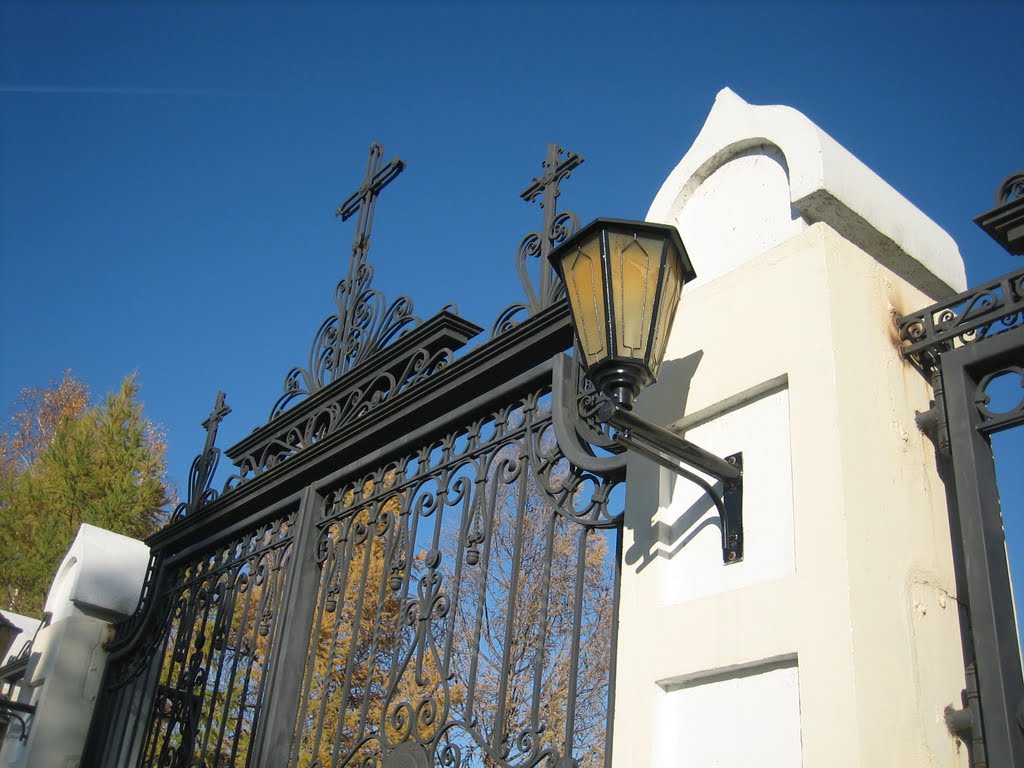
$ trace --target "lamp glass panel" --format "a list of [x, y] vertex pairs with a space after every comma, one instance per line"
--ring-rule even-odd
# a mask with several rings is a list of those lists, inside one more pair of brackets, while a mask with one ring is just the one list
[[605, 339], [605, 304], [600, 255], [600, 232], [580, 242], [577, 248], [566, 253], [562, 260], [562, 271], [582, 353], [588, 367], [608, 355]]
[[615, 317], [616, 351], [619, 356], [642, 359], [647, 357], [662, 248], [662, 239], [635, 235], [631, 232], [611, 232], [609, 234], [609, 269]]
[[654, 327], [654, 335], [650, 363], [653, 375], [656, 377], [667, 348], [667, 342], [671, 332], [684, 281], [679, 253], [670, 241], [666, 246], [666, 263], [663, 273], [662, 297]]

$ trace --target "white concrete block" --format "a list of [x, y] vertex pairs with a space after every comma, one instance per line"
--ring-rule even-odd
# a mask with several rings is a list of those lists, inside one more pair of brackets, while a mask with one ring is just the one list
[[47, 598], [45, 610], [52, 613], [53, 623], [72, 614], [75, 607], [120, 617], [129, 615], [136, 609], [149, 561], [149, 549], [143, 542], [90, 525], [83, 524], [62, 563]]
[[801, 724], [798, 668], [795, 659], [752, 665], [686, 680], [660, 683], [664, 692], [656, 699], [654, 758], [652, 768], [796, 768], [802, 767]]
[[691, 289], [709, 282], [806, 229], [808, 225], [790, 203], [788, 171], [785, 158], [777, 147], [764, 145], [740, 152], [721, 165], [700, 185], [676, 215], [673, 222], [685, 237], [685, 245], [697, 271], [697, 278], [688, 285]]
[[659, 529], [662, 533], [659, 555], [668, 559], [660, 570], [660, 597], [662, 605], [674, 605], [780, 578], [793, 572], [795, 559], [792, 466], [790, 438], [789, 391], [784, 389], [766, 395], [687, 431], [685, 438], [721, 457], [742, 451], [744, 464], [744, 535], [745, 551], [743, 561], [726, 565], [722, 558], [720, 518], [709, 497], [696, 485], [663, 469], [663, 477], [671, 480], [671, 496], [666, 507], [658, 511]]

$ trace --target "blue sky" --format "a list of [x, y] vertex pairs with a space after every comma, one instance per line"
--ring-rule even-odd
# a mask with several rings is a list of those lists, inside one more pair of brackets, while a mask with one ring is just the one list
[[[167, 427], [171, 474], [181, 487], [203, 438], [199, 425], [222, 388], [235, 412], [222, 424], [222, 447], [264, 422], [289, 367], [302, 362], [347, 262], [353, 226], [334, 219], [333, 209], [359, 185], [371, 139], [408, 161], [407, 171], [385, 191], [378, 205], [371, 258], [377, 269], [375, 284], [391, 298], [407, 293], [423, 317], [454, 301], [464, 316], [488, 327], [502, 307], [521, 297], [512, 259], [521, 236], [539, 225], [540, 210], [517, 199], [553, 140], [587, 159], [564, 186], [561, 204], [587, 220], [598, 215], [641, 218], [661, 183], [695, 138], [718, 90], [727, 85], [753, 104], [787, 104], [801, 110], [953, 235], [962, 249], [972, 284], [1019, 267], [970, 221], [990, 206], [997, 182], [1023, 165], [1020, 137], [1024, 106], [1014, 87], [1024, 3], [814, 3], [791, 4], [441, 3], [0, 3], [0, 404], [12, 403], [22, 386], [43, 384], [69, 367], [99, 395], [137, 371], [148, 416]], [[1024, 556], [1024, 531], [1010, 543]]]

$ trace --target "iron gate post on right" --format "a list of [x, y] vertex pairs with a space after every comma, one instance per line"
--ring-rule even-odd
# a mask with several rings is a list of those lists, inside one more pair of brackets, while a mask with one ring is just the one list
[[[972, 766], [1024, 766], [1024, 678], [992, 441], [992, 435], [1024, 424], [1024, 397], [1014, 405], [993, 405], [990, 386], [1001, 377], [1016, 378], [1024, 388], [1024, 270], [1017, 270], [952, 298], [901, 318], [900, 333], [905, 355], [932, 381], [935, 401], [918, 422], [935, 436], [940, 463], [947, 463], [954, 484], [950, 494], [952, 527], [959, 530], [961, 546], [953, 545], [961, 597], [968, 619], [964, 639], [966, 683], [962, 710], [947, 709], [946, 717], [950, 730], [972, 745]], [[1017, 173], [1005, 179], [996, 193], [996, 208], [974, 219], [1008, 252], [1020, 254], [1024, 248], [1024, 174]]]

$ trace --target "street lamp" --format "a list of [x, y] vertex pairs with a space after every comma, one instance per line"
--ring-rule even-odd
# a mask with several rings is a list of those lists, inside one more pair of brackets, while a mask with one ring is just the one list
[[[598, 218], [553, 250], [548, 259], [565, 284], [580, 355], [590, 380], [607, 399], [597, 411], [597, 419], [614, 427], [616, 441], [698, 484], [710, 494], [722, 518], [723, 559], [727, 564], [743, 559], [741, 456], [722, 459], [632, 412], [633, 401], [646, 386], [656, 382], [684, 283], [696, 276], [676, 227], [639, 221]], [[725, 488], [721, 494], [707, 481], [680, 466], [685, 464], [722, 481]]]

